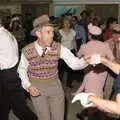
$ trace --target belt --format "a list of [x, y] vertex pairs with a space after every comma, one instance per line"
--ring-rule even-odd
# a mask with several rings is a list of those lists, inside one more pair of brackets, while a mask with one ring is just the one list
[[0, 68], [0, 72], [7, 71], [9, 71], [17, 69], [18, 64], [17, 63], [14, 67], [10, 68], [6, 68], [1, 70]]

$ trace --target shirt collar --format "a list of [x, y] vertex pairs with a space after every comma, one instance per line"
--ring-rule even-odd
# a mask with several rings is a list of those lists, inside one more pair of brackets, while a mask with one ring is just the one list
[[[44, 50], [42, 50], [46, 48], [44, 48], [37, 43], [37, 41], [35, 41], [35, 48], [40, 56], [42, 55]], [[50, 49], [50, 47], [47, 47], [47, 51], [51, 50]]]
[[35, 47], [40, 50], [44, 49], [37, 43], [37, 42], [36, 40], [35, 43]]

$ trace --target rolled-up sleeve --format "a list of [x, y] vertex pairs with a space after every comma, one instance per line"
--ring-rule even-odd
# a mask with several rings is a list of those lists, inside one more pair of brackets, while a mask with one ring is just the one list
[[86, 61], [85, 61], [83, 57], [79, 58], [74, 56], [75, 55], [71, 53], [71, 51], [62, 45], [61, 46], [60, 58], [64, 60], [68, 66], [74, 70], [78, 70], [83, 69], [88, 65]]
[[20, 79], [21, 77], [21, 82], [24, 89], [27, 89], [31, 84], [28, 77], [27, 72], [27, 68], [29, 64], [28, 61], [24, 55], [25, 54], [21, 54], [21, 58], [17, 71], [19, 74]]

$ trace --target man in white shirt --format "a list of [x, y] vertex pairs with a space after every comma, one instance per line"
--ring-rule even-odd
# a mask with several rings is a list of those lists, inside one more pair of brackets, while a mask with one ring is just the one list
[[18, 72], [22, 82], [23, 87], [30, 93], [32, 101], [36, 111], [37, 115], [40, 120], [63, 120], [64, 118], [64, 94], [60, 81], [58, 77], [58, 62], [59, 58], [63, 59], [67, 64], [70, 67], [75, 70], [86, 68], [87, 64], [83, 57], [80, 59], [74, 56], [70, 51], [70, 50], [63, 46], [59, 43], [53, 41], [54, 31], [53, 26], [49, 23], [49, 19], [48, 15], [42, 15], [34, 20], [33, 25], [34, 28], [31, 33], [38, 38], [37, 39], [36, 41], [26, 46], [22, 51], [22, 53], [20, 63], [18, 68]]
[[2, 21], [0, 18], [0, 80], [1, 78], [0, 83], [0, 116], [2, 120], [8, 120], [8, 117], [10, 109], [12, 109], [15, 115], [21, 120], [37, 120], [37, 118], [33, 112], [27, 107], [25, 100], [23, 88], [22, 88], [20, 79], [17, 73], [18, 54], [18, 49], [17, 42], [14, 36], [9, 32], [2, 26]]

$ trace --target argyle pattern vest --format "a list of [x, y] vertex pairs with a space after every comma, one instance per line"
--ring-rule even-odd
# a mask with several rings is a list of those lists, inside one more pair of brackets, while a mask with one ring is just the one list
[[47, 52], [43, 57], [38, 54], [35, 48], [35, 44], [33, 43], [32, 43], [28, 45], [24, 48], [23, 49], [23, 53], [29, 62], [28, 69], [27, 73], [30, 80], [37, 80], [50, 82], [52, 80], [56, 80], [56, 79], [58, 76], [58, 61], [60, 57], [60, 44], [56, 42], [53, 42], [52, 46], [48, 52], [47, 50]]

